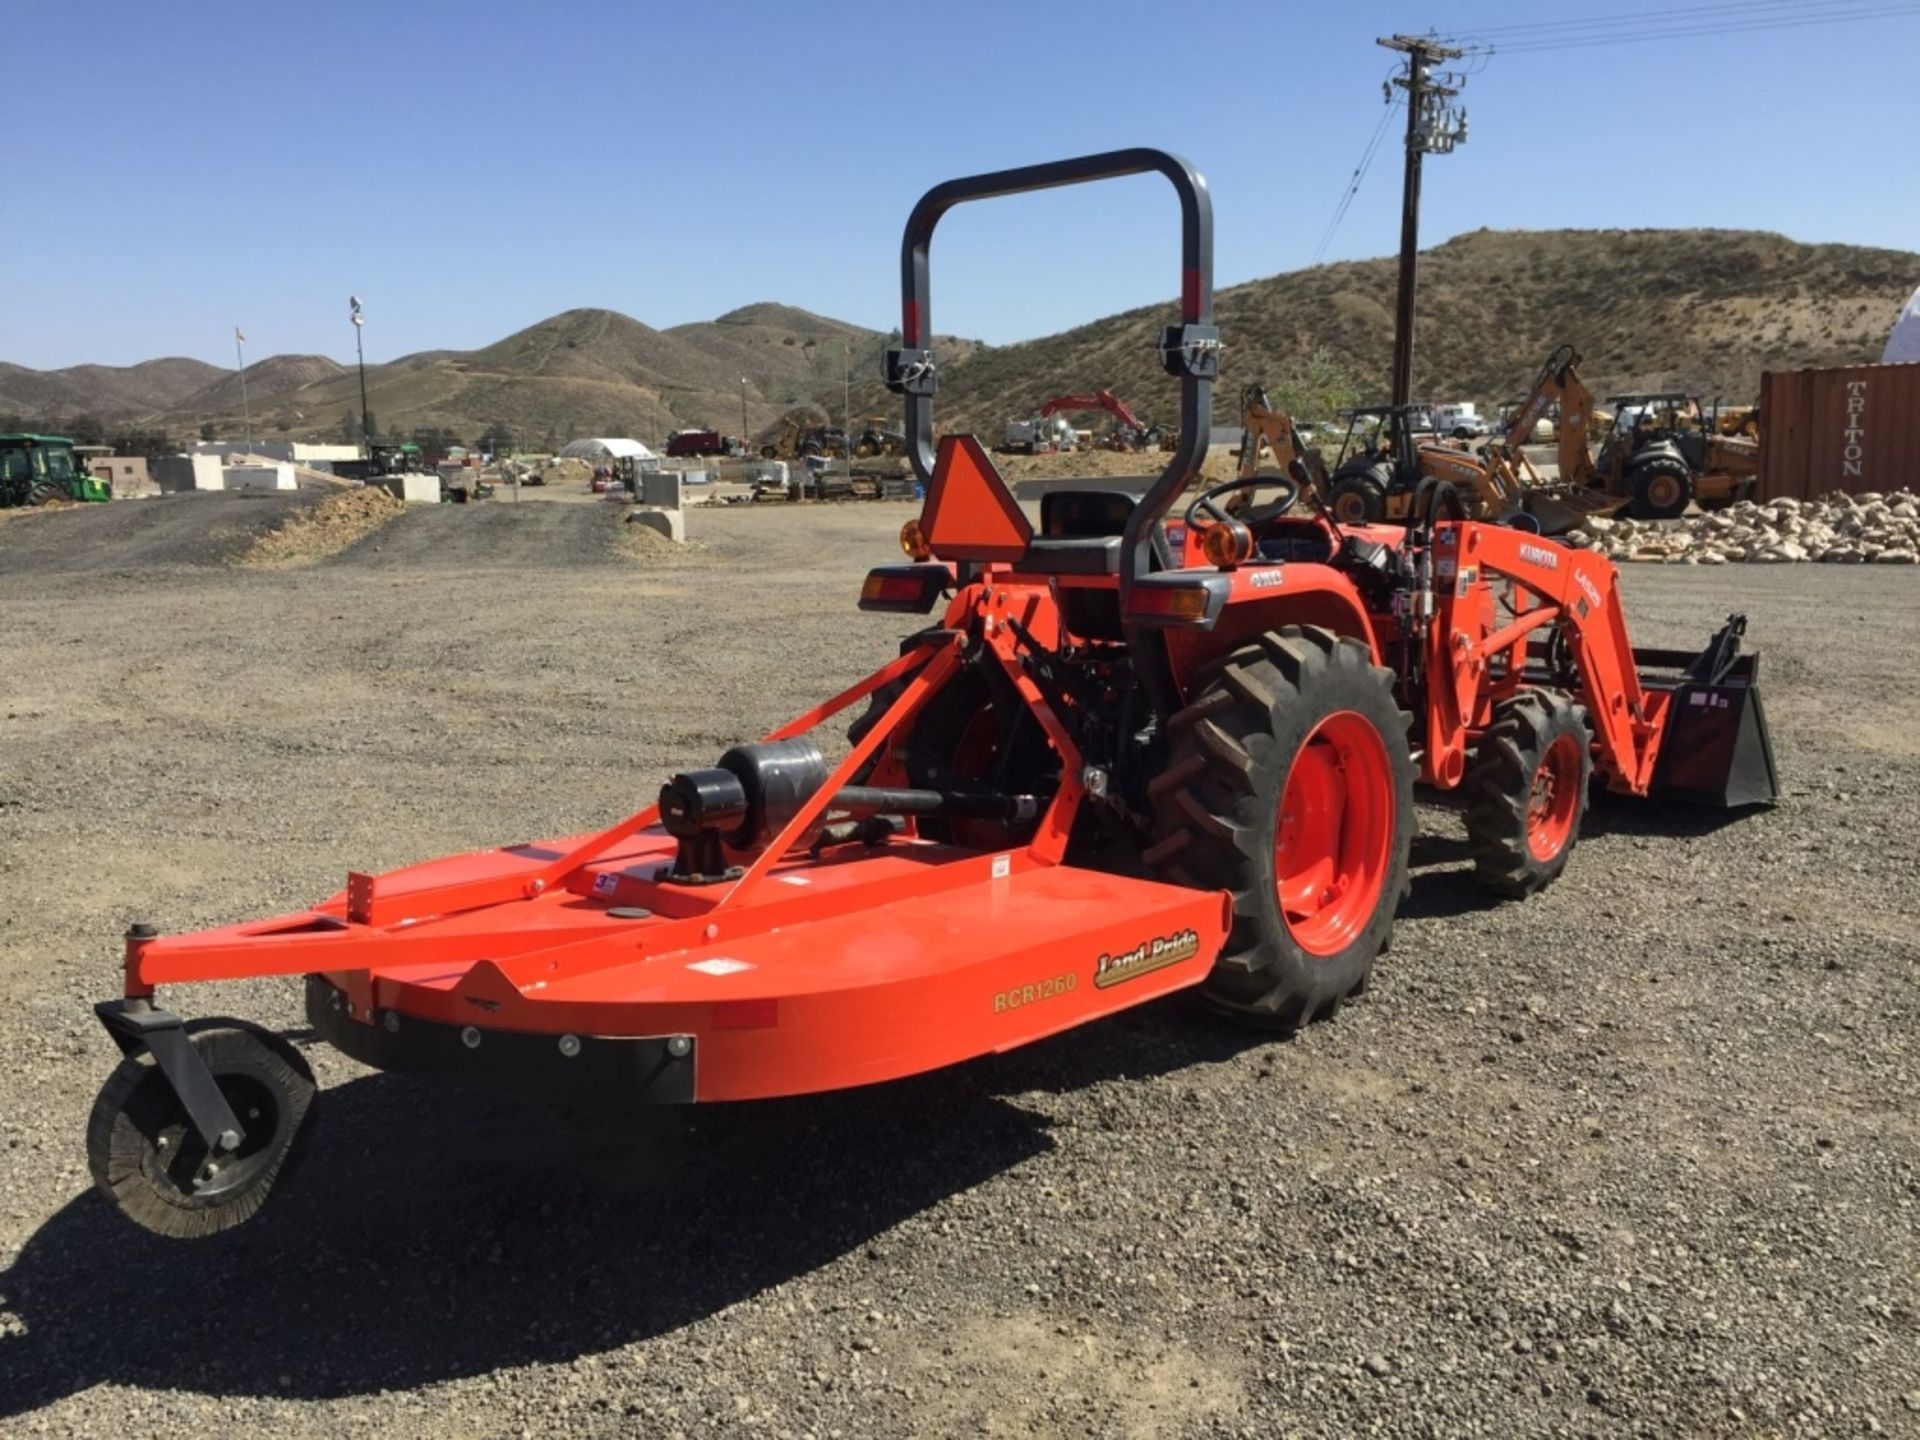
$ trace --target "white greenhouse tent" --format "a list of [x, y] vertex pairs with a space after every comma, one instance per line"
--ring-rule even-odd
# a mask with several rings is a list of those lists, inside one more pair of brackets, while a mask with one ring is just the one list
[[1882, 358], [1882, 363], [1920, 362], [1920, 290], [1916, 290], [1903, 309], [1889, 337]]
[[568, 443], [560, 452], [561, 458], [573, 458], [596, 462], [601, 462], [631, 459], [637, 463], [657, 459], [655, 453], [636, 440], [623, 438], [583, 438]]

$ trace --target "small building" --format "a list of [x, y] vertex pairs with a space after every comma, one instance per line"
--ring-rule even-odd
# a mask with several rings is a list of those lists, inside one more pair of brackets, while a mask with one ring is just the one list
[[148, 460], [143, 456], [121, 456], [109, 454], [88, 454], [84, 462], [89, 473], [111, 484], [117, 498], [152, 493], [156, 488], [150, 475]]
[[216, 456], [224, 462], [235, 456], [256, 456], [264, 459], [289, 463], [329, 472], [336, 461], [361, 461], [364, 452], [359, 444], [322, 443], [256, 439], [249, 449], [244, 441], [228, 440], [194, 442], [191, 453]]
[[560, 452], [560, 457], [581, 459], [595, 465], [610, 465], [637, 473], [659, 469], [659, 457], [640, 441], [624, 438], [586, 438], [571, 441]]

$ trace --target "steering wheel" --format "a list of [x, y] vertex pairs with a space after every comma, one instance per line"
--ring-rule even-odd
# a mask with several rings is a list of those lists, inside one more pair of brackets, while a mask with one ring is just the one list
[[[1231, 480], [1204, 490], [1189, 505], [1183, 515], [1184, 523], [1191, 528], [1198, 528], [1204, 515], [1206, 524], [1226, 523], [1237, 519], [1244, 523], [1258, 523], [1284, 513], [1293, 506], [1300, 493], [1300, 484], [1290, 477], [1272, 476], [1258, 476]], [[1271, 488], [1285, 491], [1284, 497], [1237, 517], [1218, 504], [1219, 497], [1238, 491], [1253, 491], [1264, 488]]]

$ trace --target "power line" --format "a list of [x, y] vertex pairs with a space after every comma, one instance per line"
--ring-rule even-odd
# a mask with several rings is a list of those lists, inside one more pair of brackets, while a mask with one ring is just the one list
[[1761, 17], [1745, 24], [1729, 21], [1695, 21], [1683, 16], [1679, 22], [1657, 27], [1634, 27], [1612, 34], [1602, 32], [1552, 40], [1527, 38], [1514, 44], [1482, 43], [1478, 34], [1461, 39], [1462, 48], [1470, 55], [1515, 55], [1631, 44], [1655, 44], [1682, 38], [1720, 37], [1920, 15], [1920, 3], [1882, 4], [1878, 8], [1837, 11], [1816, 15]]
[[1379, 121], [1353, 173], [1349, 184], [1340, 198], [1313, 254], [1310, 264], [1319, 264], [1358, 192], [1381, 144], [1390, 122], [1402, 103], [1397, 95], [1385, 105]]
[[1579, 30], [1614, 26], [1637, 20], [1671, 20], [1692, 21], [1714, 14], [1754, 15], [1770, 11], [1829, 11], [1879, 3], [1879, 0], [1723, 0], [1723, 2], [1703, 5], [1677, 5], [1655, 10], [1645, 10], [1541, 22], [1528, 22], [1488, 26], [1475, 26], [1472, 32], [1477, 38], [1530, 32], [1557, 35]]

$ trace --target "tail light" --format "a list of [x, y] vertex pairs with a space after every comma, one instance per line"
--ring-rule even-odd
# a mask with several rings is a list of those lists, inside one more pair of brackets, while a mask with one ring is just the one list
[[858, 607], [864, 611], [925, 614], [930, 612], [941, 593], [953, 583], [952, 571], [944, 564], [929, 563], [879, 567], [870, 572], [863, 583]]
[[1124, 617], [1126, 622], [1150, 626], [1210, 626], [1218, 616], [1225, 603], [1231, 582], [1226, 574], [1194, 575], [1189, 572], [1178, 576], [1167, 574], [1146, 577], [1134, 583], [1130, 590]]

